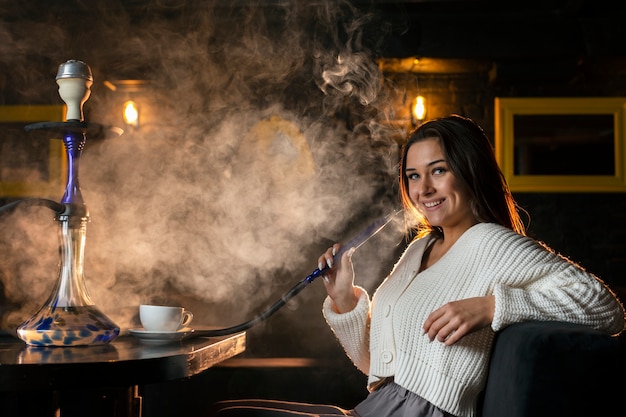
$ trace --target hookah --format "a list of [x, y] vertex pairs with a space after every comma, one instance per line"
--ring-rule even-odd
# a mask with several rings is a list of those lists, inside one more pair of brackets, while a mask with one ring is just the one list
[[65, 191], [60, 203], [42, 198], [31, 198], [16, 201], [0, 207], [0, 212], [12, 209], [19, 205], [37, 205], [50, 208], [56, 213], [55, 220], [59, 223], [60, 263], [56, 284], [48, 299], [35, 315], [17, 327], [17, 335], [29, 346], [63, 346], [100, 345], [109, 343], [119, 335], [121, 329], [96, 307], [87, 290], [84, 275], [84, 252], [86, 237], [86, 226], [89, 220], [89, 213], [83, 199], [78, 179], [79, 160], [85, 145], [87, 133], [93, 134], [101, 132], [102, 126], [84, 121], [83, 112], [83, 105], [90, 96], [93, 77], [89, 65], [77, 60], [69, 60], [59, 66], [56, 79], [60, 96], [67, 106], [66, 122], [46, 122], [31, 124], [25, 127], [25, 131], [47, 130], [62, 135], [68, 163], [67, 181]]

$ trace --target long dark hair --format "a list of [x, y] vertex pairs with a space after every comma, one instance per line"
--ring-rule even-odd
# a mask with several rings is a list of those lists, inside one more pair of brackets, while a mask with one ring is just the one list
[[459, 181], [466, 186], [472, 196], [471, 205], [473, 213], [480, 222], [496, 222], [525, 236], [525, 227], [520, 217], [517, 205], [495, 158], [493, 147], [483, 130], [471, 119], [456, 115], [446, 117], [432, 120], [423, 124], [412, 133], [403, 147], [400, 168], [400, 198], [406, 213], [413, 215], [417, 222], [408, 222], [419, 237], [431, 232], [440, 236], [442, 231], [430, 225], [411, 200], [408, 191], [408, 179], [406, 175], [406, 160], [408, 149], [415, 143], [430, 138], [438, 138], [450, 168]]

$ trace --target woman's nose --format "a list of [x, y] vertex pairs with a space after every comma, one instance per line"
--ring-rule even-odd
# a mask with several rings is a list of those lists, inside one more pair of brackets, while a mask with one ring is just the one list
[[429, 179], [425, 178], [419, 183], [418, 193], [421, 195], [429, 195], [433, 190], [432, 184]]

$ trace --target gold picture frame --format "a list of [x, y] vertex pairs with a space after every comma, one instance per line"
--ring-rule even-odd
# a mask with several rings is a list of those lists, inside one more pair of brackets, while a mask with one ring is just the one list
[[25, 131], [24, 127], [31, 123], [63, 121], [65, 116], [65, 105], [12, 105], [10, 106], [0, 106], [0, 198], [21, 198], [25, 197], [60, 198], [63, 190], [67, 169], [67, 165], [62, 137], [55, 138], [46, 133], [30, 133]]
[[626, 97], [603, 98], [599, 97], [579, 98], [495, 98], [495, 151], [498, 162], [510, 187], [513, 192], [626, 192], [626, 150], [625, 143]]

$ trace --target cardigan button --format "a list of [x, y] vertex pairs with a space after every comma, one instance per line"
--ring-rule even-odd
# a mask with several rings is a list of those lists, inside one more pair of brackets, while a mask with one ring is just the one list
[[382, 362], [387, 364], [393, 361], [393, 353], [389, 351], [383, 351], [381, 355], [381, 358]]
[[388, 317], [391, 311], [391, 305], [387, 305], [385, 309], [384, 315], [386, 316], [384, 317]]

